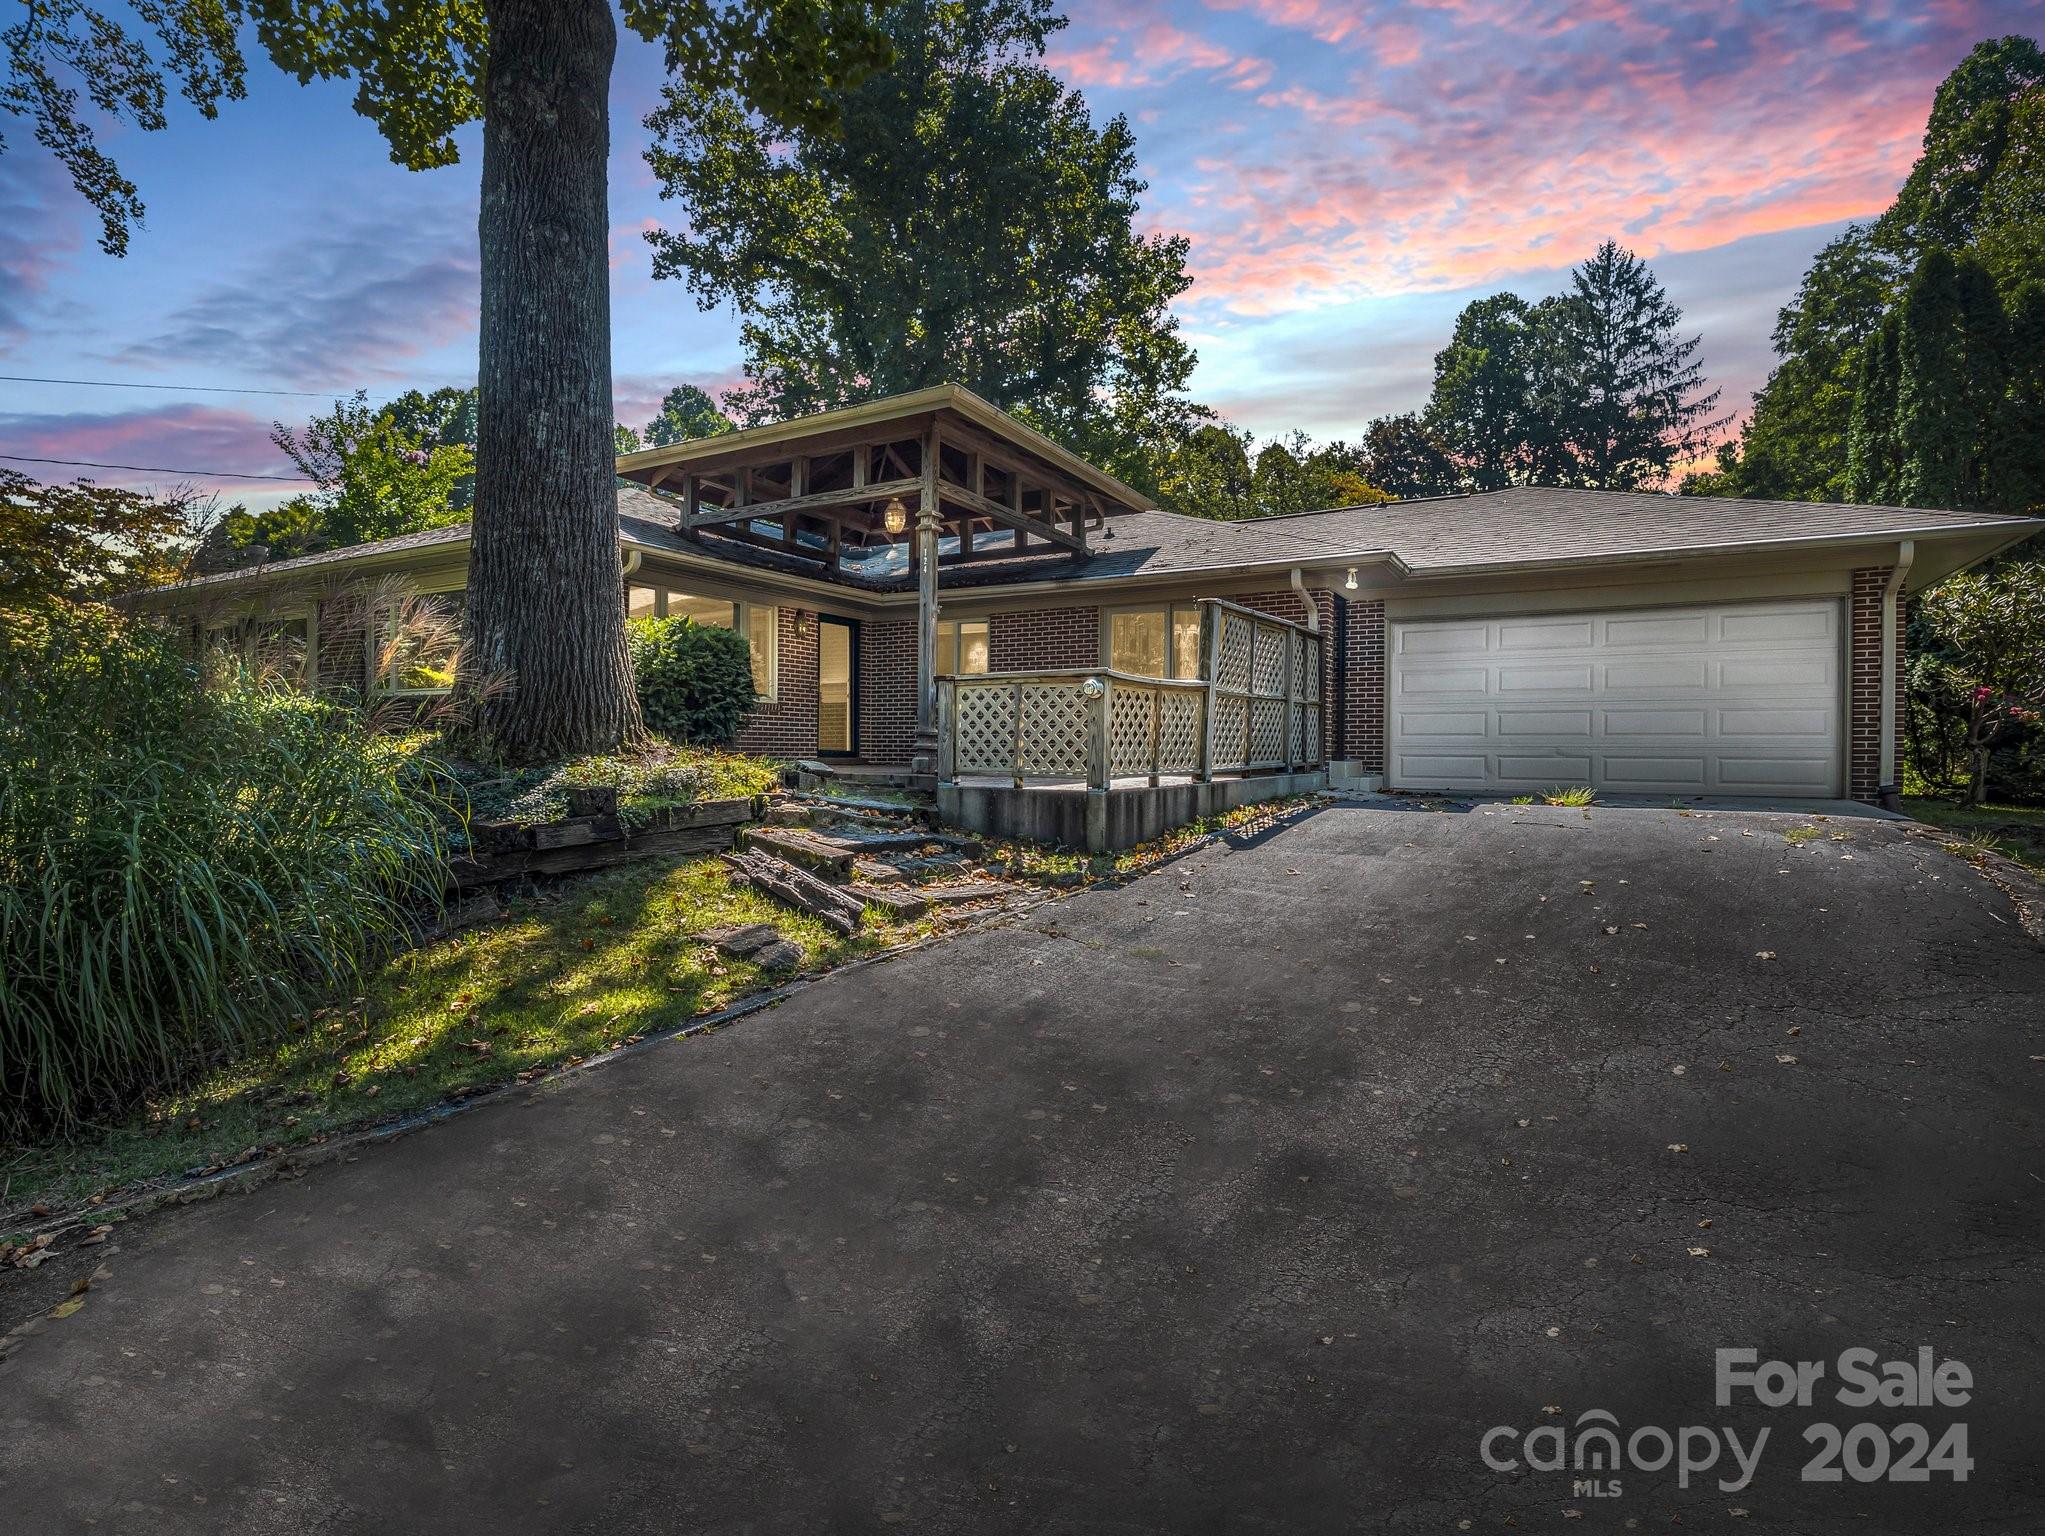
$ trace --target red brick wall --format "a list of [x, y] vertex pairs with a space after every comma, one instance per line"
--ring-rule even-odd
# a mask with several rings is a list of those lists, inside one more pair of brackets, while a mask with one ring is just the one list
[[[1881, 785], [1880, 761], [1882, 668], [1882, 598], [1891, 567], [1858, 569], [1852, 573], [1848, 610], [1848, 648], [1850, 669], [1848, 687], [1848, 794], [1856, 800], [1875, 802]], [[1894, 723], [1896, 773], [1900, 776], [1904, 686], [1902, 616], [1899, 611], [1898, 620]]]
[[733, 744], [740, 750], [781, 758], [811, 757], [817, 753], [818, 731], [819, 676], [817, 615], [809, 610], [783, 606], [777, 609], [777, 682], [775, 702], [759, 704], [736, 735]]
[[1347, 626], [1348, 674], [1347, 736], [1338, 755], [1358, 761], [1360, 773], [1383, 774], [1385, 767], [1387, 660], [1385, 608], [1380, 598], [1348, 602]]
[[917, 621], [913, 618], [862, 623], [860, 630], [859, 727], [858, 754], [869, 763], [906, 764], [910, 758], [915, 735]]
[[1031, 671], [1098, 666], [1101, 661], [1100, 610], [1096, 607], [1075, 607], [996, 614], [990, 617], [990, 671]]

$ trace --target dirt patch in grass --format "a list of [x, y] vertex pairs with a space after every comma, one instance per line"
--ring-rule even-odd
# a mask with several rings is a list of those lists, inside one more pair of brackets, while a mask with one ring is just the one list
[[[0, 1151], [0, 1233], [26, 1223], [33, 1201], [55, 1212], [111, 1191], [132, 1191], [307, 1145], [582, 1059], [654, 1032], [677, 1027], [796, 974], [816, 971], [935, 930], [933, 924], [886, 925], [870, 913], [867, 926], [850, 939], [732, 883], [715, 857], [670, 864], [649, 860], [510, 900], [502, 919], [425, 945], [392, 960], [365, 993], [300, 1021], [285, 1040], [205, 1075], [187, 1090], [163, 1096], [123, 1120], [88, 1128], [61, 1142]], [[803, 947], [803, 960], [793, 971], [766, 972], [750, 961], [726, 958], [695, 936], [715, 926], [766, 922]]]

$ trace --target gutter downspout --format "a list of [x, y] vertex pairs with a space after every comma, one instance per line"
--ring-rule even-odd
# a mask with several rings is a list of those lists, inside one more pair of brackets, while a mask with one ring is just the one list
[[1906, 539], [1899, 542], [1897, 559], [1884, 590], [1882, 613], [1882, 679], [1878, 799], [1884, 809], [1901, 811], [1901, 800], [1897, 769], [1895, 743], [1896, 723], [1898, 599], [1914, 560], [1914, 540]]
[[1306, 615], [1306, 621], [1308, 629], [1317, 635], [1321, 632], [1320, 619], [1317, 605], [1305, 586], [1302, 568], [1295, 566], [1289, 570], [1289, 582], [1291, 589], [1301, 597]]
[[643, 556], [643, 551], [637, 548], [626, 551], [621, 567], [621, 576], [628, 577], [639, 570]]

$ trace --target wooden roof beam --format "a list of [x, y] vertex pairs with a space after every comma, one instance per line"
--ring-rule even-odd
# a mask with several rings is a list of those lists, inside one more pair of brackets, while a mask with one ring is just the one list
[[1017, 506], [1005, 505], [966, 488], [941, 480], [939, 484], [940, 501], [947, 500], [972, 512], [986, 517], [1023, 535], [1033, 535], [1074, 552], [1086, 553], [1085, 542], [1059, 526]]
[[692, 527], [756, 519], [772, 519], [791, 513], [819, 512], [896, 496], [906, 496], [921, 490], [922, 478], [883, 481], [858, 487], [816, 492], [777, 500], [709, 509], [698, 512], [689, 520]]

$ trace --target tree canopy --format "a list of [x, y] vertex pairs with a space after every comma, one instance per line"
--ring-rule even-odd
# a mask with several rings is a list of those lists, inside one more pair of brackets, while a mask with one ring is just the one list
[[[1741, 430], [1738, 448], [1712, 476], [1685, 487], [1691, 491], [1782, 499], [1861, 500], [1935, 495], [1930, 469], [1922, 461], [1904, 490], [1900, 459], [1889, 473], [1867, 455], [1889, 448], [1869, 418], [1897, 408], [1857, 397], [1864, 385], [1878, 392], [1903, 389], [1903, 352], [1915, 349], [1918, 371], [1946, 365], [1945, 325], [1934, 311], [1956, 318], [1959, 297], [1945, 294], [1941, 262], [1952, 261], [1968, 283], [1966, 305], [1978, 325], [1987, 320], [1991, 288], [2006, 313], [2025, 284], [2045, 280], [2045, 54], [2031, 38], [2011, 36], [1981, 42], [1950, 74], [1935, 93], [1921, 152], [1890, 208], [1869, 224], [1852, 226], [1822, 249], [1777, 320], [1772, 340], [1778, 361]], [[1948, 434], [1988, 437], [2009, 430], [2004, 403], [1990, 400], [1985, 380], [1961, 374], [1961, 391], [1948, 402], [1914, 382], [1907, 392], [1921, 447], [1932, 424], [1925, 413], [1951, 410], [1969, 418], [1969, 426], [1947, 425]], [[1909, 307], [1916, 289], [1916, 330], [1887, 335], [1884, 320]], [[1950, 493], [1979, 498], [1981, 491], [1961, 477]], [[2004, 496], [1988, 495], [1990, 504], [2015, 505]], [[1853, 470], [1855, 441], [1860, 444], [1860, 470]]]
[[1643, 260], [1608, 240], [1572, 271], [1569, 292], [1531, 304], [1509, 292], [1475, 300], [1460, 313], [1448, 346], [1435, 359], [1433, 389], [1424, 415], [1425, 439], [1399, 427], [1411, 458], [1400, 475], [1379, 474], [1378, 484], [1424, 482], [1430, 491], [1498, 489], [1509, 485], [1548, 484], [1624, 490], [1656, 484], [1680, 461], [1700, 452], [1714, 427], [1718, 391], [1705, 391], [1696, 338], [1680, 334], [1681, 315]]
[[1197, 419], [1182, 393], [1195, 359], [1168, 306], [1189, 285], [1184, 238], [1138, 234], [1133, 223], [1142, 191], [1130, 126], [1119, 116], [1097, 127], [1084, 101], [1041, 63], [1048, 38], [1065, 24], [1046, 0], [903, 0], [881, 23], [896, 60], [891, 67], [824, 93], [843, 134], [777, 127], [727, 81], [699, 71], [669, 85], [649, 122], [657, 140], [648, 157], [665, 194], [683, 205], [686, 228], [651, 232], [657, 276], [684, 278], [701, 305], [733, 304], [741, 320], [747, 384], [725, 400], [742, 420], [777, 419], [951, 381], [971, 389], [1145, 489], [1156, 487], [1163, 461]]
[[735, 423], [706, 391], [694, 384], [681, 384], [669, 390], [654, 418], [648, 422], [641, 436], [644, 446], [660, 447], [734, 431]]

